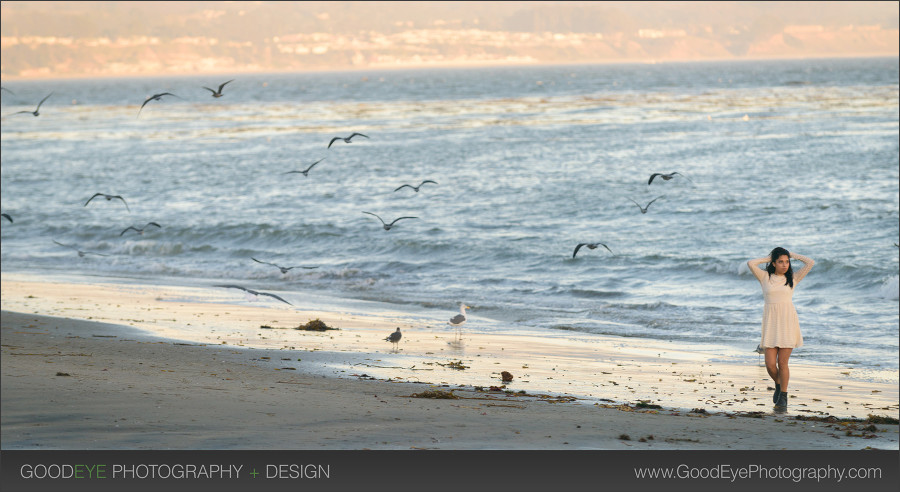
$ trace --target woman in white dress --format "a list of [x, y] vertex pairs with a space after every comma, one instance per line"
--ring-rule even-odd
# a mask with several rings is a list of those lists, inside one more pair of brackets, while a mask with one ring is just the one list
[[[809, 273], [814, 264], [813, 260], [802, 255], [791, 253], [782, 247], [775, 247], [769, 256], [747, 261], [749, 269], [760, 282], [764, 296], [765, 302], [762, 323], [762, 333], [760, 346], [764, 349], [767, 372], [775, 383], [773, 401], [778, 408], [786, 408], [788, 399], [787, 390], [790, 375], [788, 361], [793, 349], [802, 346], [803, 340], [800, 330], [798, 317], [792, 301], [795, 286]], [[803, 268], [795, 273], [790, 262], [791, 258], [803, 262]], [[765, 272], [757, 266], [767, 261]]]

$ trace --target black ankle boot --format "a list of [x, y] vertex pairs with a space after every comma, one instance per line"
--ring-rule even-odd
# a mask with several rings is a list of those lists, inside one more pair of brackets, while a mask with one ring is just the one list
[[773, 403], [776, 404], [778, 403], [779, 397], [781, 393], [781, 385], [776, 383], [774, 392], [773, 397]]
[[786, 409], [788, 404], [788, 395], [786, 391], [784, 392], [780, 392], [778, 400], [775, 406], [778, 408], [782, 409]]

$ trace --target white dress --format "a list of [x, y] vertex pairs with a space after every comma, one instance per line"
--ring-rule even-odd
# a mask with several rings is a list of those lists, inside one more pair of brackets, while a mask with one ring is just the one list
[[[761, 348], [797, 348], [803, 346], [803, 340], [796, 311], [792, 302], [793, 288], [786, 284], [786, 279], [784, 275], [769, 274], [764, 269], [760, 269], [759, 264], [770, 262], [770, 257], [766, 257], [748, 261], [749, 269], [759, 281], [761, 285], [765, 301], [762, 321]], [[802, 269], [794, 272], [793, 277], [794, 289], [809, 272], [815, 263], [812, 259], [798, 254], [792, 253], [790, 258], [802, 261], [805, 265]]]

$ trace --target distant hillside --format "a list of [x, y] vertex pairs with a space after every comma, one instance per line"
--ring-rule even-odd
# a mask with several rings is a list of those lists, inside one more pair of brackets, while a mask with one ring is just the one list
[[399, 66], [518, 63], [639, 61], [881, 55], [898, 55], [898, 2], [360, 2], [3, 2], [0, 6], [0, 33], [2, 40], [1, 76], [7, 77], [106, 75], [160, 73], [334, 69]]

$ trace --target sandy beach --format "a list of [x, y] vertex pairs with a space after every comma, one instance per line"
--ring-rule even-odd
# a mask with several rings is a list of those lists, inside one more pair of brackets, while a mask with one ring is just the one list
[[[671, 345], [645, 346], [609, 338], [581, 339], [480, 333], [471, 325], [459, 344], [444, 319], [426, 319], [419, 313], [310, 310], [249, 298], [236, 290], [114, 283], [96, 279], [79, 283], [3, 274], [2, 283], [2, 449], [600, 449], [898, 449], [898, 389], [895, 383], [874, 383], [855, 378], [852, 369], [792, 364], [791, 398], [788, 413], [773, 413], [768, 377], [753, 355], [749, 364], [677, 349]], [[317, 317], [338, 331], [314, 332], [293, 329]], [[384, 338], [398, 326], [405, 334], [396, 350]], [[512, 373], [512, 382], [501, 381], [502, 371]]]

